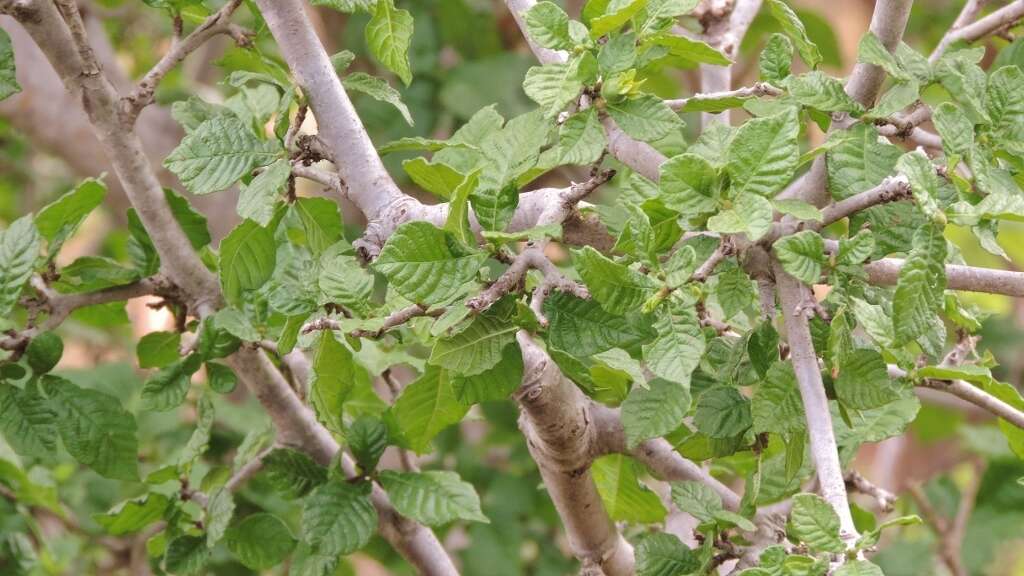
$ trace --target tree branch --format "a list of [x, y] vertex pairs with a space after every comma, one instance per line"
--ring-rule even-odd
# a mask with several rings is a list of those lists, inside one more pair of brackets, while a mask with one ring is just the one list
[[[505, 295], [515, 290], [530, 269], [536, 269], [544, 275], [542, 283], [532, 297], [537, 300], [540, 293], [540, 300], [553, 290], [571, 293], [581, 298], [588, 299], [590, 295], [586, 287], [565, 277], [544, 253], [542, 247], [531, 245], [515, 257], [514, 261], [491, 286], [466, 302], [466, 306], [476, 312], [482, 312], [490, 307]], [[547, 321], [540, 312], [540, 306], [530, 303], [542, 324], [546, 325]]]
[[20, 354], [31, 339], [40, 333], [54, 329], [64, 322], [71, 313], [80, 308], [93, 305], [121, 301], [147, 295], [156, 295], [177, 299], [181, 296], [175, 286], [163, 275], [158, 274], [132, 283], [91, 292], [62, 294], [53, 290], [37, 277], [33, 279], [32, 284], [43, 299], [37, 303], [30, 303], [30, 313], [46, 312], [48, 316], [42, 324], [11, 333], [0, 339], [0, 350], [7, 350]]
[[564, 377], [556, 365], [525, 331], [518, 331], [517, 338], [524, 358], [524, 374], [522, 384], [514, 395], [521, 408], [520, 427], [525, 435], [529, 451], [537, 463], [548, 492], [562, 520], [574, 555], [587, 567], [598, 567], [608, 576], [625, 576], [634, 574], [634, 559], [632, 546], [619, 534], [604, 507], [589, 470], [594, 451], [595, 429], [590, 404], [576, 385]]
[[[710, 44], [718, 48], [731, 60], [735, 58], [744, 35], [761, 7], [762, 0], [725, 0], [717, 11], [714, 5], [702, 20], [705, 27], [705, 33]], [[724, 92], [730, 90], [732, 79], [732, 65], [722, 66], [707, 64], [700, 64], [701, 92]], [[701, 117], [702, 128], [714, 122], [730, 123], [730, 110], [719, 113], [702, 112]]]
[[886, 513], [893, 511], [897, 497], [892, 493], [877, 486], [872, 483], [859, 473], [852, 470], [845, 475], [846, 486], [849, 491], [864, 494], [873, 498], [879, 511]]
[[[877, 0], [870, 25], [870, 30], [891, 53], [900, 44], [909, 16], [912, 0]], [[819, 156], [813, 163], [808, 173], [788, 188], [778, 195], [779, 199], [795, 198], [809, 202], [820, 207], [825, 205], [830, 198], [826, 185], [827, 176], [825, 156]], [[855, 100], [868, 108], [872, 106], [879, 92], [885, 76], [884, 70], [877, 66], [863, 63], [857, 63], [845, 86], [846, 92]], [[850, 118], [841, 118], [833, 122], [833, 128], [838, 129], [849, 126]]]
[[968, 23], [976, 17], [984, 2], [976, 0], [969, 0], [951, 29], [944, 36], [929, 57], [929, 62], [933, 64], [938, 61], [951, 45], [959, 41], [970, 43], [1005, 29], [1015, 24], [1024, 17], [1024, 0], [1017, 0], [972, 23]]
[[[970, 383], [962, 380], [951, 380], [923, 379], [918, 386], [951, 394], [1003, 419], [1024, 430], [1024, 411], [1019, 410], [1005, 402]], [[906, 371], [894, 365], [888, 365], [888, 375], [893, 378], [904, 378], [908, 376]]]
[[699, 103], [703, 101], [711, 101], [729, 98], [748, 98], [766, 96], [779, 96], [783, 94], [783, 91], [768, 83], [764, 82], [757, 82], [750, 86], [721, 92], [699, 93], [693, 95], [685, 98], [665, 100], [666, 105], [675, 110], [681, 110], [691, 103]]
[[231, 0], [219, 10], [210, 16], [185, 38], [174, 42], [170, 49], [145, 75], [134, 89], [121, 100], [127, 120], [132, 123], [141, 110], [153, 101], [156, 88], [162, 79], [191, 53], [215, 36], [222, 34], [231, 36], [239, 46], [250, 44], [252, 34], [231, 23], [230, 18], [241, 4], [241, 0]]
[[[220, 302], [220, 290], [216, 279], [200, 260], [169, 208], [161, 187], [131, 127], [124, 125], [117, 92], [100, 71], [92, 72], [88, 65], [89, 48], [85, 36], [72, 34], [55, 5], [48, 1], [19, 2], [11, 13], [26, 29], [46, 55], [70, 92], [80, 96], [89, 119], [155, 246], [165, 274], [188, 296], [193, 313], [204, 315], [212, 312]], [[268, 412], [282, 440], [289, 441], [326, 465], [340, 449], [329, 432], [320, 425], [262, 351], [250, 346], [244, 346], [227, 360]], [[423, 573], [449, 576], [457, 574], [454, 566], [431, 530], [396, 514], [380, 487], [375, 487], [372, 497], [379, 514], [381, 532], [395, 548]], [[72, 28], [79, 28], [76, 10], [71, 13]]]
[[772, 260], [790, 349], [791, 362], [795, 371], [805, 411], [812, 458], [816, 471], [822, 497], [828, 502], [838, 515], [841, 527], [840, 535], [849, 546], [859, 537], [848, 504], [845, 482], [833, 429], [829, 402], [825, 392], [819, 364], [810, 333], [807, 312], [810, 308], [807, 304], [813, 297], [805, 285], [784, 271], [778, 261]]
[[[647, 178], [656, 182], [659, 178], [659, 167], [667, 158], [648, 144], [633, 139], [620, 130], [611, 118], [602, 119], [608, 141], [608, 151], [625, 164]], [[536, 0], [505, 0], [507, 7], [516, 18], [524, 37], [529, 37], [521, 21], [521, 14], [527, 11], [536, 4]], [[566, 61], [566, 55], [561, 52], [556, 52], [540, 48], [535, 49], [536, 45], [528, 39], [532, 50], [539, 61], [543, 64], [557, 63]]]

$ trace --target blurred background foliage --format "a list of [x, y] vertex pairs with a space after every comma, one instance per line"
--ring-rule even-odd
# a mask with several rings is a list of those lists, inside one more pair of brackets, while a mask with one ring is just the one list
[[[408, 88], [391, 76], [416, 124], [410, 127], [392, 106], [357, 94], [352, 98], [375, 143], [380, 144], [405, 136], [446, 137], [480, 108], [493, 104], [508, 118], [532, 109], [522, 89], [523, 76], [534, 61], [503, 2], [496, 0], [399, 0], [399, 6], [411, 11], [416, 21], [410, 58], [415, 80]], [[918, 483], [938, 510], [953, 516], [963, 491], [981, 478], [964, 545], [965, 564], [972, 575], [1024, 576], [1024, 464], [1012, 454], [992, 420], [926, 402], [909, 436], [863, 449], [857, 467], [878, 484], [897, 491]], [[516, 410], [510, 401], [484, 404], [460, 426], [444, 431], [427, 463], [452, 468], [478, 488], [490, 523], [449, 529], [441, 540], [458, 554], [466, 575], [567, 574], [577, 569], [567, 556], [558, 518], [539, 486], [540, 478], [516, 427]], [[106, 538], [90, 516], [133, 494], [66, 459], [51, 470], [22, 460], [0, 443], [0, 467], [11, 461], [26, 469], [34, 507], [40, 511], [39, 538], [47, 540], [42, 566], [48, 574], [107, 574], [115, 569], [134, 573], [144, 542]], [[81, 315], [61, 328], [67, 347], [60, 369], [81, 384], [116, 395], [138, 416], [143, 462], [163, 462], [187, 441], [195, 414], [136, 411], [141, 380], [133, 349], [139, 335], [168, 326], [169, 316], [133, 301], [125, 313]], [[19, 126], [17, 103], [0, 107], [0, 227], [58, 197], [88, 175], [68, 159]], [[139, 78], [169, 46], [173, 25], [157, 0], [94, 0], [83, 4], [109, 38], [115, 62], [132, 78]], [[267, 65], [257, 56], [219, 37], [191, 57], [162, 83], [156, 99], [163, 109], [194, 94], [212, 102], [231, 102], [236, 90], [220, 82], [232, 71], [259, 69]], [[840, 75], [849, 72], [873, 6], [872, 0], [797, 0], [792, 3], [823, 53], [825, 70]], [[962, 294], [984, 317], [983, 342], [1003, 363], [993, 374], [1020, 388], [1024, 374], [1024, 302], [1000, 296]], [[241, 393], [215, 399], [218, 418], [206, 465], [195, 470], [196, 479], [211, 473], [211, 461], [228, 467], [236, 447], [267, 434], [270, 422], [256, 403]], [[110, 202], [94, 214], [60, 257], [68, 262], [84, 254], [127, 260], [125, 204], [113, 189]], [[933, 532], [922, 525], [898, 531], [875, 559], [889, 576], [926, 576], [938, 573]], [[309, 9], [329, 53], [349, 50], [356, 56], [351, 68], [389, 78], [366, 53], [363, 31], [366, 15], [349, 16], [324, 8]], [[905, 41], [926, 54], [952, 22], [963, 3], [958, 0], [920, 0], [915, 2]], [[948, 227], [948, 235], [972, 264], [1011, 269], [1024, 265], [1024, 226], [1005, 224], [999, 240], [1011, 259], [1006, 261], [984, 251], [968, 231]], [[410, 574], [410, 570], [378, 536], [374, 544], [343, 567], [341, 574]], [[756, 54], [777, 25], [765, 12], [754, 23], [742, 46], [733, 86], [749, 85], [757, 76]], [[696, 70], [670, 70], [652, 73], [646, 88], [664, 97], [681, 97], [699, 90]], [[237, 497], [240, 512], [255, 507], [295, 516], [258, 476]], [[989, 41], [985, 65], [1024, 64], [1024, 39], [996, 38]], [[233, 200], [202, 205], [215, 235], [222, 235], [236, 219]], [[0, 534], [28, 529], [9, 499], [0, 498]], [[227, 575], [250, 573], [224, 553], [211, 561], [210, 572]], [[392, 154], [385, 161], [398, 182], [417, 195], [400, 162], [412, 155]], [[564, 167], [542, 177], [534, 186], [578, 180], [582, 175]], [[600, 202], [612, 205], [629, 172], [624, 169], [612, 185], [602, 188]], [[183, 11], [189, 26], [199, 21], [214, 7], [197, 3]], [[277, 58], [272, 39], [262, 30], [255, 49], [269, 59]], [[949, 98], [938, 84], [924, 95], [932, 106]], [[700, 119], [687, 114], [687, 141], [694, 139]], [[659, 142], [663, 151], [679, 153], [686, 142]], [[347, 210], [352, 238], [361, 228], [354, 210]], [[239, 23], [260, 30], [260, 23], [243, 10]], [[16, 98], [57, 98], [62, 95], [27, 91]], [[580, 0], [561, 0], [570, 15], [579, 14]], [[807, 147], [823, 140], [817, 129], [807, 135]], [[902, 498], [899, 505], [906, 513], [915, 511], [911, 498]], [[46, 74], [47, 70], [19, 70], [19, 74]], [[232, 105], [265, 106], [236, 99]], [[322, 194], [310, 186], [299, 194]], [[175, 145], [181, 133], [167, 135]]]

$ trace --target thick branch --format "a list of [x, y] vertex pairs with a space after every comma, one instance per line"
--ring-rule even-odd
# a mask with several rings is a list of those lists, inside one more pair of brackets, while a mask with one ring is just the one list
[[230, 18], [241, 4], [241, 0], [232, 0], [219, 10], [210, 16], [186, 37], [175, 42], [167, 53], [145, 75], [134, 90], [123, 99], [124, 110], [130, 122], [134, 120], [142, 109], [152, 102], [158, 85], [163, 78], [191, 53], [215, 36], [222, 34], [229, 35], [240, 45], [248, 44], [250, 33], [231, 23]]
[[[88, 59], [91, 51], [84, 37], [74, 36], [53, 3], [39, 1], [24, 4], [12, 14], [25, 28], [43, 51], [69, 91], [80, 96], [84, 108], [102, 145], [142, 222], [152, 238], [167, 276], [193, 298], [207, 302], [216, 301], [219, 293], [216, 280], [195, 253], [189, 241], [169, 209], [162, 187], [144, 153], [138, 137], [120, 121], [119, 95], [107, 79]], [[71, 18], [75, 29], [80, 28], [76, 9]]]
[[257, 0], [257, 4], [288, 65], [309, 101], [309, 105], [316, 118], [320, 136], [333, 154], [341, 178], [348, 186], [348, 197], [369, 220], [368, 234], [374, 234], [370, 229], [392, 204], [415, 206], [420, 203], [401, 192], [386, 170], [341, 83], [325, 50], [308, 19], [301, 0]]
[[845, 487], [845, 482], [833, 429], [829, 402], [825, 392], [817, 355], [814, 348], [810, 332], [807, 313], [811, 309], [807, 305], [813, 297], [805, 285], [785, 272], [777, 261], [773, 261], [779, 296], [787, 333], [792, 365], [795, 371], [805, 411], [812, 458], [816, 471], [822, 497], [829, 503], [839, 516], [841, 528], [841, 536], [848, 544], [852, 544], [858, 536], [850, 510]]
[[619, 534], [605, 509], [590, 472], [595, 437], [594, 420], [590, 413], [591, 405], [576, 385], [564, 377], [556, 365], [524, 330], [516, 334], [525, 360], [523, 382], [515, 396], [521, 408], [520, 426], [526, 438], [529, 450], [539, 468], [548, 492], [563, 522], [573, 553], [586, 567], [598, 567], [608, 576], [630, 575], [634, 574], [634, 558], [632, 546]]
[[[1024, 297], [1024, 272], [1009, 271], [960, 265], [946, 264], [947, 289], [978, 292], [1020, 297]], [[906, 264], [904, 259], [884, 258], [866, 264], [864, 268], [868, 275], [868, 281], [876, 285], [889, 286], [897, 284], [900, 269]], [[830, 247], [835, 245], [831, 243], [826, 244]]]

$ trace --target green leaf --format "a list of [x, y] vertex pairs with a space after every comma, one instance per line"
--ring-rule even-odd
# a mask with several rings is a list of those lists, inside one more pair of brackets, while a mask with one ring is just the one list
[[902, 152], [899, 148], [893, 145], [879, 142], [879, 135], [875, 127], [859, 122], [843, 133], [843, 139], [827, 153], [828, 187], [834, 199], [841, 200], [877, 186], [883, 179], [891, 174]]
[[647, 366], [655, 375], [681, 385], [685, 393], [686, 406], [689, 407], [689, 388], [691, 375], [705, 351], [706, 343], [696, 315], [691, 310], [670, 309], [661, 316], [655, 325], [659, 335], [652, 343], [643, 345], [643, 355]]
[[288, 526], [275, 515], [267, 513], [257, 513], [248, 516], [241, 521], [230, 527], [225, 536], [227, 547], [242, 564], [253, 570], [266, 570], [283, 562], [293, 550], [297, 542]]
[[842, 112], [859, 113], [864, 111], [863, 107], [846, 93], [842, 82], [819, 71], [812, 71], [789, 79], [787, 85], [790, 95], [803, 105], [827, 112]]
[[38, 334], [30, 340], [25, 350], [26, 362], [36, 376], [50, 372], [58, 363], [63, 355], [64, 347], [62, 339], [54, 332], [45, 331]]
[[747, 351], [751, 364], [760, 376], [765, 377], [773, 364], [779, 360], [779, 335], [770, 321], [765, 321], [749, 332], [749, 338], [747, 342]]
[[470, 405], [490, 400], [502, 400], [506, 398], [521, 385], [523, 374], [523, 363], [521, 351], [518, 346], [506, 346], [502, 351], [501, 360], [491, 368], [473, 376], [453, 376], [451, 380], [451, 387], [457, 399], [464, 405]]
[[545, 116], [551, 117], [555, 115], [576, 99], [583, 87], [583, 83], [580, 81], [578, 68], [580, 60], [578, 58], [568, 63], [557, 63], [540, 66], [534, 66], [527, 71], [523, 84], [523, 88], [528, 97], [537, 103], [544, 111]]
[[471, 376], [482, 372], [495, 366], [501, 359], [503, 348], [515, 342], [515, 334], [519, 327], [500, 318], [495, 314], [484, 313], [476, 317], [464, 330], [453, 336], [437, 340], [431, 352], [429, 363], [443, 368], [458, 376]]
[[199, 367], [199, 357], [192, 356], [188, 358], [178, 360], [153, 374], [146, 381], [141, 392], [142, 409], [150, 411], [166, 411], [178, 407], [185, 400], [190, 386], [191, 376]]
[[346, 90], [360, 92], [369, 96], [378, 101], [390, 104], [397, 109], [409, 126], [414, 126], [414, 121], [408, 108], [401, 98], [401, 94], [384, 80], [362, 72], [354, 72], [341, 79]]
[[608, 102], [606, 106], [607, 112], [623, 132], [633, 138], [646, 142], [652, 142], [663, 138], [683, 127], [684, 123], [675, 112], [670, 109], [661, 99], [651, 95], [644, 94], [636, 97], [626, 98], [616, 102]]
[[788, 436], [801, 433], [806, 429], [805, 414], [793, 367], [790, 363], [776, 362], [768, 369], [763, 381], [756, 388], [751, 403], [751, 409], [753, 428], [756, 433], [769, 432]]
[[834, 381], [836, 396], [847, 407], [860, 410], [880, 407], [898, 399], [900, 395], [889, 378], [885, 360], [877, 351], [870, 349], [857, 349], [839, 360], [839, 375]]
[[667, 511], [657, 495], [638, 480], [638, 464], [630, 457], [618, 454], [600, 456], [592, 462], [590, 471], [599, 494], [610, 517], [616, 521], [650, 524], [661, 523], [665, 518]]
[[795, 199], [772, 199], [773, 208], [780, 213], [792, 216], [800, 220], [813, 220], [818, 222], [822, 222], [823, 218], [820, 210], [813, 205], [801, 200]]
[[350, 554], [366, 545], [376, 530], [378, 522], [377, 512], [369, 496], [370, 488], [367, 483], [350, 484], [341, 479], [334, 479], [320, 486], [304, 500], [302, 510], [302, 528], [301, 539], [313, 552], [328, 556], [337, 556]]
[[905, 175], [909, 181], [915, 202], [918, 207], [925, 215], [933, 218], [940, 217], [942, 212], [937, 202], [939, 191], [939, 181], [935, 169], [930, 160], [920, 149], [905, 154], [897, 161], [896, 170]]
[[197, 401], [196, 427], [182, 451], [178, 460], [180, 466], [190, 467], [208, 448], [211, 436], [212, 427], [215, 415], [213, 405], [207, 396], [203, 395]]
[[636, 548], [636, 570], [637, 576], [673, 576], [697, 572], [701, 565], [700, 558], [674, 535], [662, 532], [655, 532], [644, 537]]
[[751, 280], [739, 265], [728, 263], [732, 265], [720, 266], [721, 270], [717, 276], [716, 295], [723, 310], [726, 320], [753, 304], [757, 296]]
[[667, 380], [656, 378], [647, 383], [647, 387], [634, 386], [621, 406], [621, 418], [626, 437], [627, 447], [631, 449], [642, 441], [665, 435], [679, 428], [689, 408], [690, 402], [689, 387]]
[[703, 158], [690, 152], [670, 158], [659, 167], [660, 176], [658, 184], [660, 191], [659, 197], [669, 209], [675, 210], [686, 216], [697, 216], [717, 210], [716, 194], [717, 178], [715, 169]]
[[744, 192], [736, 197], [731, 208], [723, 210], [706, 221], [708, 230], [725, 234], [734, 234], [745, 233], [751, 241], [757, 241], [772, 229], [773, 208], [771, 203], [766, 197]]
[[694, 64], [707, 64], [725, 66], [732, 64], [728, 57], [705, 42], [688, 38], [684, 36], [668, 33], [656, 36], [652, 39], [655, 44], [668, 48], [669, 54]]
[[234, 391], [237, 386], [238, 379], [233, 370], [229, 366], [214, 362], [207, 362], [205, 366], [207, 373], [208, 384], [213, 391], [222, 394], [228, 394]]
[[671, 483], [671, 499], [679, 510], [688, 513], [701, 522], [709, 522], [714, 520], [717, 513], [723, 510], [721, 498], [711, 487], [701, 482], [693, 481], [677, 481]]
[[449, 202], [449, 211], [443, 228], [452, 234], [461, 244], [471, 246], [476, 242], [469, 224], [469, 193], [476, 189], [479, 178], [479, 169], [466, 176], [463, 181], [453, 192]]
[[274, 216], [277, 204], [280, 199], [291, 174], [291, 166], [287, 159], [277, 159], [252, 180], [250, 184], [241, 186], [236, 211], [241, 218], [251, 220], [264, 227], [268, 226]]
[[[59, 236], [66, 238], [73, 234], [88, 215], [103, 202], [107, 191], [106, 187], [102, 181], [90, 178], [85, 180], [76, 187], [40, 210], [35, 219], [35, 224], [40, 234], [52, 243]], [[49, 251], [54, 252], [52, 246]]]
[[235, 308], [223, 308], [213, 315], [213, 321], [215, 328], [223, 331], [243, 341], [258, 341], [261, 337], [260, 333], [252, 324], [243, 312]]
[[147, 334], [140, 339], [136, 347], [136, 352], [140, 368], [158, 368], [166, 366], [178, 360], [180, 356], [179, 350], [181, 341], [181, 334], [177, 332], [165, 332], [160, 331]]
[[305, 243], [314, 255], [319, 255], [339, 241], [343, 239], [343, 225], [339, 208], [337, 203], [327, 198], [316, 197], [314, 198], [298, 198], [292, 205], [292, 209], [301, 222], [305, 233]]
[[75, 459], [106, 478], [131, 481], [138, 481], [137, 463], [138, 445], [136, 434], [137, 427], [134, 417], [122, 407], [117, 398], [94, 390], [80, 388], [69, 381], [48, 375], [43, 378], [44, 388], [52, 401], [51, 405], [57, 412], [57, 426], [64, 446]]
[[988, 116], [984, 100], [986, 93], [987, 78], [984, 71], [977, 65], [977, 60], [984, 55], [984, 50], [976, 51], [969, 49], [964, 49], [945, 53], [935, 65], [935, 73], [942, 85], [963, 109], [973, 123], [982, 123], [987, 124], [992, 121]]
[[513, 217], [519, 201], [519, 193], [515, 184], [510, 184], [500, 189], [479, 189], [471, 193], [469, 197], [473, 211], [481, 227], [486, 231], [497, 231], [504, 230], [508, 225]]
[[781, 84], [790, 75], [793, 52], [793, 45], [787, 36], [779, 33], [773, 33], [769, 38], [759, 57], [759, 75], [761, 80], [775, 84]]
[[869, 111], [868, 116], [872, 118], [886, 118], [894, 115], [916, 102], [920, 95], [920, 86], [916, 80], [907, 80], [894, 83], [891, 88], [884, 93], [878, 100], [875, 106]]
[[773, 251], [786, 272], [807, 284], [814, 284], [819, 282], [821, 275], [822, 267], [826, 260], [824, 252], [824, 241], [818, 233], [810, 230], [805, 230], [795, 234], [784, 237], [773, 244]]
[[7, 317], [20, 297], [22, 290], [32, 273], [40, 248], [40, 237], [31, 216], [27, 215], [12, 222], [8, 228], [0, 233], [0, 317]]
[[0, 101], [10, 96], [21, 91], [21, 87], [16, 78], [16, 73], [14, 53], [12, 43], [10, 38], [6, 31], [0, 29]]
[[540, 163], [544, 164], [546, 155], [553, 155], [549, 165], [591, 165], [599, 159], [606, 144], [605, 133], [600, 121], [597, 110], [591, 107], [573, 114], [560, 126], [557, 145], [543, 155]]
[[343, 433], [342, 411], [344, 403], [354, 387], [355, 381], [355, 367], [352, 354], [346, 346], [335, 339], [331, 331], [326, 330], [320, 332], [316, 342], [309, 387], [310, 399], [319, 419], [330, 430], [339, 434]]
[[657, 284], [646, 275], [613, 261], [587, 245], [582, 249], [574, 252], [574, 262], [581, 277], [592, 295], [608, 312], [619, 315], [639, 309], [643, 303], [651, 297], [657, 289]]
[[793, 497], [793, 505], [787, 531], [798, 540], [806, 544], [814, 551], [839, 553], [843, 551], [845, 547], [839, 535], [840, 522], [836, 513], [825, 500], [815, 494], [798, 494]]
[[711, 438], [729, 438], [745, 432], [752, 424], [750, 401], [743, 396], [734, 388], [730, 386], [719, 386], [705, 391], [698, 399], [693, 422], [698, 430]]
[[870, 64], [880, 67], [890, 76], [898, 80], [909, 80], [913, 77], [902, 69], [896, 58], [882, 43], [875, 34], [869, 31], [861, 39], [858, 46], [858, 62]]
[[648, 0], [619, 0], [607, 4], [608, 11], [591, 19], [589, 25], [591, 38], [598, 38], [607, 34], [621, 27], [635, 15], [643, 9]]
[[447, 371], [433, 366], [429, 366], [421, 376], [406, 387], [396, 401], [392, 409], [401, 435], [408, 441], [410, 447], [419, 454], [429, 451], [431, 440], [443, 429], [460, 421], [469, 409], [457, 400], [451, 385], [451, 378]]
[[838, 263], [855, 264], [860, 264], [870, 257], [875, 248], [875, 243], [873, 233], [867, 229], [863, 229], [854, 236], [850, 238], [845, 238], [840, 240], [840, 247], [836, 259]]
[[913, 249], [900, 270], [896, 289], [893, 299], [893, 313], [892, 318], [896, 342], [904, 343], [914, 340], [931, 330], [936, 312], [942, 307], [943, 295], [946, 285], [946, 279], [944, 263], [947, 249], [946, 242], [941, 230], [935, 226], [929, 225], [921, 228], [914, 234]]
[[162, 494], [150, 492], [143, 496], [122, 502], [105, 513], [94, 513], [91, 518], [109, 534], [113, 536], [120, 536], [137, 532], [143, 528], [161, 519], [170, 505], [170, 499]]
[[540, 46], [556, 50], [567, 50], [572, 48], [574, 44], [569, 34], [569, 17], [560, 7], [549, 1], [542, 1], [532, 6], [524, 15], [524, 19], [527, 34]]
[[23, 390], [7, 383], [0, 383], [0, 429], [4, 438], [19, 455], [46, 458], [55, 453], [58, 430], [57, 412], [48, 400], [38, 393], [34, 385]]
[[772, 15], [777, 21], [785, 34], [793, 40], [801, 57], [810, 69], [816, 68], [823, 58], [816, 44], [809, 39], [803, 23], [791, 8], [781, 0], [767, 0]]
[[183, 535], [175, 538], [168, 543], [164, 559], [164, 566], [167, 571], [175, 575], [190, 576], [202, 574], [211, 554], [210, 550], [206, 545], [205, 537]]
[[380, 483], [388, 495], [391, 502], [401, 514], [428, 526], [441, 526], [457, 519], [462, 520], [489, 523], [488, 518], [481, 512], [479, 499], [472, 485], [461, 480], [458, 474], [448, 471], [429, 471], [418, 473], [411, 473], [385, 470], [380, 473]]
[[561, 350], [570, 351], [573, 355], [583, 358], [617, 347], [626, 348], [652, 339], [656, 334], [646, 320], [636, 316], [617, 316], [609, 314], [597, 302], [580, 299], [572, 295], [556, 291], [544, 301], [544, 313], [550, 322], [547, 334], [548, 344]]
[[365, 35], [370, 52], [380, 63], [393, 72], [408, 86], [411, 82], [412, 74], [408, 56], [408, 52], [413, 33], [414, 22], [410, 13], [402, 9], [396, 9], [392, 0], [377, 0], [373, 16], [366, 26]]
[[949, 102], [944, 102], [933, 109], [932, 120], [943, 142], [943, 148], [948, 155], [957, 154], [965, 156], [970, 152], [974, 145], [974, 126], [963, 112], [956, 104]]
[[258, 139], [242, 120], [234, 116], [218, 115], [205, 121], [183, 139], [179, 145], [164, 161], [164, 166], [178, 177], [187, 190], [195, 194], [206, 194], [226, 189], [253, 169], [273, 162], [281, 153], [280, 143]]
[[460, 292], [462, 286], [471, 280], [486, 259], [486, 254], [471, 252], [461, 246], [452, 235], [426, 222], [410, 222], [400, 226], [388, 240], [373, 264], [373, 268], [386, 276], [396, 291], [407, 299], [423, 304], [433, 304], [444, 303]]
[[732, 180], [733, 196], [748, 193], [771, 197], [791, 180], [798, 165], [799, 147], [798, 142], [799, 126], [796, 109], [791, 108], [776, 115], [750, 120], [738, 129], [729, 146], [726, 168]]
[[235, 511], [235, 504], [232, 492], [224, 487], [220, 487], [211, 495], [206, 508], [205, 523], [208, 548], [212, 548], [224, 537]]
[[602, 76], [608, 77], [629, 70], [635, 66], [637, 54], [636, 35], [630, 32], [613, 36], [600, 46], [597, 58], [599, 71]]
[[418, 157], [413, 159], [404, 161], [402, 165], [405, 171], [416, 184], [425, 190], [444, 199], [448, 199], [459, 184], [463, 182], [465, 176], [447, 164], [439, 161], [429, 161], [422, 157]]
[[262, 227], [252, 220], [245, 220], [222, 240], [220, 245], [219, 272], [221, 285], [228, 303], [238, 306], [243, 305], [243, 293], [249, 290], [254, 290], [263, 286], [272, 275], [276, 264], [276, 244], [272, 230]]
[[348, 431], [347, 440], [353, 455], [362, 471], [373, 471], [388, 444], [388, 432], [386, 424], [378, 418], [367, 416], [362, 416], [353, 422]]
[[987, 112], [992, 122], [993, 131], [1003, 140], [1011, 142], [1024, 142], [1024, 74], [1018, 66], [1004, 66], [991, 73], [988, 78], [985, 103]]
[[289, 448], [276, 448], [263, 458], [263, 465], [260, 474], [281, 496], [289, 500], [300, 498], [327, 481], [327, 470], [315, 462], [305, 454]]

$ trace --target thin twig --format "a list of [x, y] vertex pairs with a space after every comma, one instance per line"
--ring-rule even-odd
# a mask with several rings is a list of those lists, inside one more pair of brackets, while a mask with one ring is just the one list
[[231, 0], [219, 10], [210, 16], [189, 34], [180, 40], [176, 40], [169, 51], [146, 73], [139, 83], [122, 101], [125, 116], [131, 123], [138, 116], [139, 112], [153, 101], [156, 88], [162, 79], [192, 52], [217, 35], [224, 34], [232, 37], [238, 45], [243, 46], [250, 44], [253, 34], [231, 23], [230, 18], [241, 4], [241, 0]]
[[1004, 30], [1009, 26], [1016, 24], [1024, 15], [1024, 0], [1017, 0], [968, 25], [966, 22], [975, 17], [980, 10], [980, 6], [972, 6], [972, 4], [982, 4], [973, 0], [969, 0], [961, 14], [954, 23], [953, 27], [944, 36], [929, 57], [929, 62], [933, 64], [938, 61], [951, 45], [959, 41], [970, 43]]
[[750, 86], [722, 92], [702, 93], [696, 93], [689, 97], [685, 98], [665, 100], [665, 104], [674, 110], [681, 110], [690, 104], [694, 104], [706, 101], [712, 101], [730, 98], [749, 98], [765, 96], [779, 96], [783, 94], [782, 90], [766, 82], [757, 82]]
[[894, 508], [897, 498], [894, 494], [875, 485], [857, 472], [851, 470], [846, 475], [845, 480], [848, 491], [855, 492], [867, 495], [873, 498], [879, 511], [886, 513], [891, 512]]

